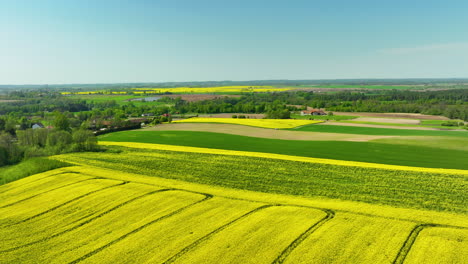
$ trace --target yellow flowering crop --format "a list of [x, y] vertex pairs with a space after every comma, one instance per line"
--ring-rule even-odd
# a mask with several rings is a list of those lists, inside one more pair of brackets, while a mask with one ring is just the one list
[[[0, 207], [1, 218], [0, 223], [0, 263], [68, 263], [72, 262], [89, 263], [355, 263], [386, 263], [393, 262], [404, 254], [407, 263], [462, 263], [466, 257], [463, 250], [467, 247], [467, 229], [462, 226], [424, 228], [409, 251], [399, 251], [420, 222], [407, 219], [422, 211], [393, 208], [394, 212], [402, 211], [386, 217], [376, 215], [363, 204], [346, 206], [342, 209], [328, 209], [314, 206], [314, 201], [300, 197], [282, 196], [239, 190], [219, 189], [214, 186], [201, 185], [167, 180], [94, 167], [85, 165], [63, 168], [29, 177], [3, 186], [3, 190], [9, 191], [15, 204]], [[84, 179], [90, 179], [79, 184], [60, 187], [67, 179], [70, 184]], [[91, 155], [96, 153], [78, 153], [59, 156], [68, 157]], [[346, 201], [334, 200], [335, 204], [347, 204]], [[55, 187], [45, 191], [46, 183]]]
[[[317, 263], [388, 263], [389, 259], [395, 258], [399, 250], [405, 241], [408, 235], [417, 224], [413, 222], [382, 218], [378, 217], [352, 214], [344, 212], [337, 212], [330, 225], [325, 225], [312, 234], [299, 245], [288, 257], [284, 263], [293, 264], [293, 263], [306, 264], [312, 259]], [[344, 246], [341, 250], [336, 247]]]
[[172, 123], [218, 123], [235, 124], [266, 128], [272, 128], [285, 129], [312, 124], [324, 122], [323, 121], [313, 120], [307, 120], [285, 119], [249, 119], [227, 118], [199, 118], [195, 117], [197, 118], [192, 118], [174, 121]]
[[[174, 93], [235, 93], [258, 92], [281, 92], [291, 90], [295, 88], [278, 88], [270, 86], [221, 86], [219, 87], [201, 87], [197, 88], [193, 87], [185, 87], [163, 88], [132, 88], [134, 94], [158, 94], [167, 92]], [[93, 91], [71, 92], [61, 92], [62, 95], [66, 95], [75, 94], [79, 95], [98, 94], [125, 94], [128, 92], [106, 91], [100, 90], [102, 91]]]
[[273, 206], [263, 209], [238, 221], [221, 232], [210, 237], [205, 243], [193, 247], [190, 251], [176, 259], [174, 263], [206, 263], [207, 260], [216, 259], [216, 263], [274, 263], [275, 259], [299, 236], [304, 232], [312, 225], [318, 222], [327, 215], [324, 211], [307, 208], [303, 208], [291, 206]]
[[429, 263], [437, 261], [439, 263], [466, 263], [468, 256], [468, 229], [457, 229], [442, 227], [428, 227], [421, 231], [413, 246], [409, 252], [405, 260], [405, 263]]

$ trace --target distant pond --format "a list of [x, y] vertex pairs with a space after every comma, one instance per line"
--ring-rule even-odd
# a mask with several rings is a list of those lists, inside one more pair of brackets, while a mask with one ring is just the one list
[[152, 96], [154, 97], [150, 97], [140, 98], [132, 99], [132, 101], [143, 101], [143, 100], [147, 102], [151, 102], [159, 100], [162, 97], [158, 96], [160, 97], [156, 96]]

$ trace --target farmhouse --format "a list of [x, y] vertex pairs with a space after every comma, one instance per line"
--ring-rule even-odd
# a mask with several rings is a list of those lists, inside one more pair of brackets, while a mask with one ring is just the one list
[[313, 115], [326, 115], [326, 114], [323, 110], [317, 109], [313, 109], [309, 110], [302, 110], [300, 114], [302, 115], [300, 116]]
[[42, 123], [38, 122], [40, 123], [35, 123], [32, 125], [32, 129], [44, 128], [45, 127]]

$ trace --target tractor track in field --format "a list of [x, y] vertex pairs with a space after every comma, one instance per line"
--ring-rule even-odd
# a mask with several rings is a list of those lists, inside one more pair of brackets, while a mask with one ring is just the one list
[[335, 215], [335, 212], [331, 210], [325, 210], [321, 209], [326, 213], [326, 216], [321, 219], [308, 228], [308, 229], [301, 234], [289, 245], [284, 250], [272, 263], [275, 264], [283, 263], [293, 250], [297, 248], [297, 246], [301, 243], [325, 223], [333, 219]]
[[147, 196], [162, 192], [178, 190], [177, 189], [169, 188], [167, 189], [162, 189], [149, 192], [139, 196], [133, 198], [115, 206], [112, 208], [95, 216], [95, 217], [89, 219], [79, 224], [55, 234], [35, 241], [19, 246], [3, 250], [0, 250], [0, 253], [5, 253], [9, 252], [23, 248], [39, 243], [47, 241], [53, 238], [58, 237], [66, 233], [74, 230], [87, 224], [91, 223], [91, 222], [108, 214], [115, 210], [116, 210], [130, 203], [143, 198]]
[[110, 180], [110, 179], [98, 177], [93, 177], [95, 178], [91, 178], [78, 181], [71, 183], [66, 184], [49, 190], [36, 194], [31, 196], [14, 202], [6, 205], [0, 206], [0, 209], [8, 207], [22, 202], [36, 197], [53, 191], [70, 186], [76, 184], [87, 181], [99, 179], [103, 179]]
[[[380, 215], [373, 214], [369, 213], [359, 212], [342, 209], [331, 209], [323, 207], [306, 205], [302, 205], [286, 203], [281, 203], [277, 205], [286, 206], [290, 206], [307, 208], [320, 210], [325, 211], [343, 212], [352, 214], [372, 217], [376, 217], [385, 219], [402, 221], [413, 222], [418, 224], [422, 223], [419, 221], [405, 218]], [[216, 195], [216, 197], [224, 198], [234, 200], [253, 202], [262, 203], [267, 203], [262, 200], [249, 199], [220, 195]], [[166, 185], [159, 185], [145, 182], [137, 181], [131, 181], [133, 183], [151, 186], [159, 188], [170, 188]], [[194, 191], [187, 189], [183, 189], [177, 188], [177, 190], [194, 193], [203, 194], [207, 194]], [[442, 225], [446, 227], [459, 228], [463, 229], [468, 227], [456, 226]], [[120, 180], [114, 178], [108, 177], [104, 177], [100, 176], [99, 179]], [[80, 172], [72, 172], [75, 173], [82, 173]], [[102, 168], [101, 166], [97, 168]], [[82, 164], [79, 166], [83, 166]]]
[[439, 225], [434, 224], [422, 223], [424, 224], [419, 224], [414, 227], [411, 231], [407, 238], [398, 252], [396, 257], [394, 261], [391, 263], [395, 264], [399, 264], [403, 263], [406, 257], [417, 238], [420, 232], [424, 229], [428, 227], [434, 227]]
[[396, 264], [403, 264], [407, 256], [418, 237], [421, 231], [422, 231], [427, 228], [436, 227], [446, 228], [463, 229], [468, 229], [468, 228], [464, 227], [454, 226], [448, 225], [444, 225], [429, 223], [423, 223], [415, 226], [410, 233], [407, 238], [398, 252], [396, 257], [395, 260], [391, 263]]
[[90, 192], [72, 199], [66, 202], [49, 209], [45, 211], [25, 219], [20, 221], [16, 223], [5, 226], [2, 226], [2, 228], [24, 223], [31, 220], [41, 216], [45, 214], [49, 213], [66, 205], [79, 200], [87, 197], [91, 195], [108, 189], [111, 188], [124, 185], [130, 183], [127, 181], [122, 181], [121, 183], [110, 186], [105, 187], [101, 189]]
[[180, 213], [185, 210], [193, 206], [213, 198], [213, 196], [209, 194], [204, 194], [205, 196], [206, 197], [198, 201], [187, 205], [175, 211], [160, 217], [149, 222], [135, 229], [116, 239], [103, 246], [100, 247], [73, 261], [69, 262], [69, 264], [73, 264], [78, 263], [96, 254], [129, 236], [130, 236], [138, 232], [151, 225], [170, 217]]
[[[441, 227], [445, 228], [468, 229], [468, 227], [457, 226], [429, 223], [423, 223], [412, 220], [381, 216], [359, 212], [353, 212], [345, 210], [334, 210], [323, 208], [303, 205], [285, 204], [268, 204], [264, 202], [248, 199], [220, 196], [216, 197], [253, 202], [264, 203], [264, 204], [220, 226], [186, 246], [174, 255], [167, 259], [162, 263], [172, 263], [176, 261], [181, 257], [192, 250], [196, 249], [198, 246], [239, 221], [246, 218], [259, 211], [270, 207], [281, 206], [290, 206], [314, 209], [323, 211], [327, 214], [308, 228], [293, 240], [276, 258], [272, 264], [284, 263], [292, 252], [305, 240], [313, 234], [319, 228], [335, 217], [335, 212], [347, 212], [353, 214], [404, 221], [415, 222], [414, 226], [398, 251], [395, 258], [392, 263], [397, 264], [403, 263], [419, 236], [420, 232], [427, 228]], [[0, 207], [4, 208], [58, 189], [90, 180], [103, 179], [119, 182], [120, 183], [102, 188], [80, 196], [16, 223], [5, 226], [0, 226], [0, 228], [8, 227], [26, 222], [56, 210], [66, 205], [84, 198], [95, 193], [111, 188], [131, 183], [147, 185], [162, 189], [145, 192], [147, 193], [132, 198], [96, 215], [83, 222], [79, 223], [74, 226], [52, 235], [26, 244], [3, 250], [0, 250], [0, 254], [10, 252], [50, 240], [63, 235], [90, 223], [130, 203], [134, 202], [147, 196], [162, 192], [173, 191], [179, 191], [204, 195], [205, 198], [182, 207], [170, 213], [166, 214], [138, 227], [100, 247], [70, 262], [74, 264], [85, 260], [93, 256], [132, 235], [136, 234], [151, 225], [164, 220], [177, 214], [195, 205], [215, 197], [211, 194], [176, 188], [135, 181], [127, 181], [106, 177], [94, 176], [91, 178], [82, 180], [64, 185]], [[73, 173], [82, 174], [81, 172], [69, 171], [65, 171], [34, 180], [36, 182], [54, 176]], [[87, 216], [72, 222], [73, 223], [78, 222], [86, 218]]]
[[196, 247], [203, 242], [211, 238], [211, 237], [227, 228], [233, 224], [259, 211], [270, 207], [277, 206], [282, 206], [280, 205], [276, 205], [268, 204], [256, 208], [219, 227], [202, 237], [192, 243], [184, 248], [180, 251], [165, 261], [164, 260], [163, 264], [167, 264], [172, 263], [185, 254]]

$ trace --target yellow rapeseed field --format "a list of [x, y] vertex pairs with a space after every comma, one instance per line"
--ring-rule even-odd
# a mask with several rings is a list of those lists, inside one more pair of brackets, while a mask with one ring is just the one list
[[249, 119], [227, 118], [204, 118], [194, 117], [196, 118], [191, 118], [173, 121], [173, 123], [219, 123], [234, 124], [250, 126], [265, 128], [282, 129], [286, 129], [291, 128], [323, 122], [324, 121], [312, 120], [307, 120], [285, 119]]
[[294, 88], [277, 88], [270, 86], [220, 86], [218, 87], [185, 87], [163, 88], [134, 88], [136, 94], [147, 93], [162, 93], [166, 92], [175, 93], [233, 93], [256, 92], [277, 92], [288, 91]]
[[[428, 227], [422, 230], [413, 247], [408, 252], [400, 250], [409, 240], [413, 231], [421, 222], [409, 219], [421, 213], [432, 216], [428, 219], [437, 220], [438, 214], [413, 210], [413, 215], [399, 212], [398, 208], [378, 209], [390, 212], [389, 216], [381, 216], [368, 209], [375, 205], [346, 206], [344, 210], [317, 206], [313, 200], [298, 197], [282, 196], [226, 189], [128, 173], [84, 165], [63, 168], [31, 176], [0, 187], [1, 191], [9, 192], [8, 201], [0, 207], [2, 218], [0, 222], [0, 263], [222, 263], [388, 263], [406, 257], [405, 263], [463, 263], [467, 244], [467, 226]], [[462, 223], [453, 220], [454, 225]], [[49, 184], [55, 187], [46, 189]], [[338, 204], [344, 201], [333, 201]]]
[[[189, 93], [237, 93], [260, 92], [281, 92], [291, 90], [295, 88], [278, 88], [271, 86], [221, 86], [217, 87], [184, 87], [162, 88], [132, 88], [132, 94], [159, 94], [168, 92], [171, 93], [180, 93], [184, 94]], [[78, 95], [107, 94], [125, 94], [128, 92], [110, 91], [106, 91], [102, 90], [100, 91], [91, 91], [69, 92], [61, 92], [62, 95], [69, 95], [74, 94]]]
[[[189, 245], [191, 245], [202, 239], [215, 230], [225, 226], [253, 210], [266, 204], [247, 201], [229, 199], [217, 196], [194, 206], [166, 220], [147, 227], [146, 230], [137, 236], [130, 236], [126, 238], [119, 243], [105, 249], [101, 252], [89, 258], [86, 262], [91, 263], [98, 263], [101, 259], [105, 259], [112, 263], [162, 263], [180, 252]], [[139, 248], [139, 250], [128, 250], [129, 247]], [[140, 253], [145, 251], [145, 255]]]
[[326, 217], [326, 213], [320, 210], [310, 209], [291, 206], [271, 206], [258, 211], [242, 219], [220, 231], [206, 238], [206, 242], [193, 246], [190, 251], [183, 255], [170, 259], [169, 263], [204, 263], [208, 260], [212, 259], [219, 263], [273, 263], [278, 256], [298, 237], [313, 225]]
[[351, 259], [356, 263], [391, 263], [396, 257], [399, 250], [416, 223], [408, 221], [394, 220], [370, 216], [358, 215], [342, 212], [337, 212], [333, 220], [326, 223], [306, 239], [290, 254], [284, 263], [318, 263], [346, 263]]
[[406, 258], [404, 263], [429, 263], [433, 262], [444, 263], [466, 263], [468, 259], [468, 229], [458, 229], [442, 227], [428, 227], [421, 231]]

